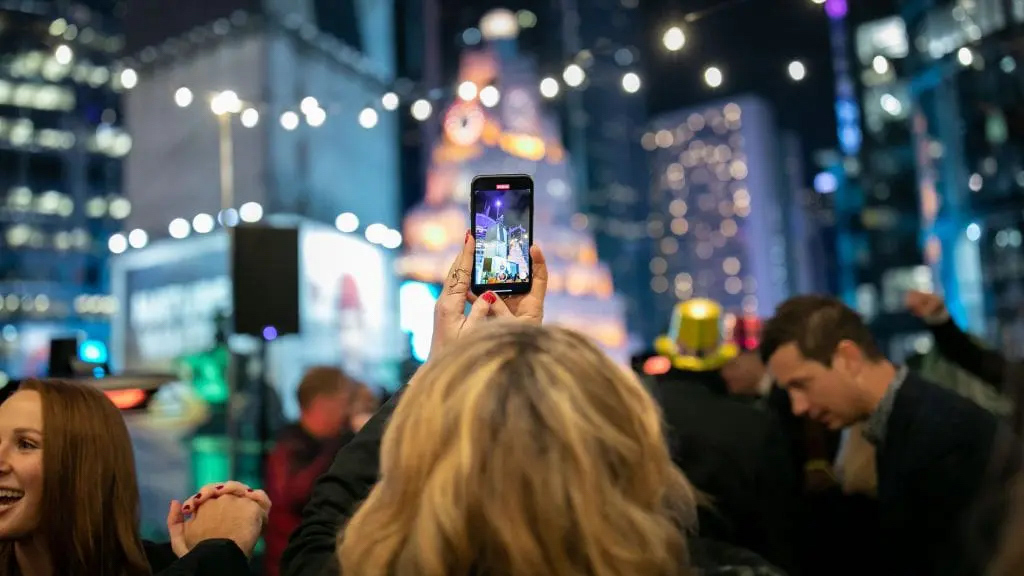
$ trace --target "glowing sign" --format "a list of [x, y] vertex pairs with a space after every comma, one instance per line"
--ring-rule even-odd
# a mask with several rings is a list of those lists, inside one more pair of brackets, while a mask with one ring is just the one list
[[93, 364], [105, 364], [109, 357], [108, 350], [105, 344], [99, 341], [93, 340], [85, 340], [79, 345], [78, 354], [81, 361]]
[[438, 296], [436, 289], [428, 284], [416, 281], [406, 281], [401, 286], [399, 292], [400, 325], [402, 331], [411, 335], [412, 355], [418, 362], [425, 362], [430, 352], [433, 328], [433, 309]]
[[116, 407], [122, 410], [131, 410], [139, 407], [144, 404], [147, 398], [146, 392], [140, 389], [127, 389], [123, 390], [112, 390], [104, 391], [105, 394]]

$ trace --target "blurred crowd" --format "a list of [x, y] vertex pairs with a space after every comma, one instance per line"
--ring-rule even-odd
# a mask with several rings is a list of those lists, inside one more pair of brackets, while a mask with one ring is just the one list
[[299, 421], [280, 430], [269, 454], [263, 490], [227, 480], [168, 504], [168, 543], [142, 541], [139, 530], [138, 487], [131, 440], [121, 414], [102, 392], [84, 384], [58, 380], [27, 380], [0, 400], [0, 576], [265, 574], [295, 576], [514, 576], [853, 575], [1024, 576], [1024, 495], [1021, 480], [1020, 364], [990, 350], [956, 326], [938, 295], [911, 292], [905, 304], [934, 333], [935, 350], [898, 366], [885, 357], [858, 313], [832, 297], [808, 295], [787, 299], [765, 324], [756, 348], [746, 349], [722, 337], [722, 308], [707, 300], [682, 301], [675, 309], [670, 331], [629, 368], [618, 365], [584, 334], [543, 324], [548, 273], [542, 251], [531, 248], [534, 276], [531, 293], [505, 298], [469, 291], [474, 241], [469, 233], [435, 307], [431, 357], [394, 396], [382, 399], [335, 367], [312, 367], [298, 386]]

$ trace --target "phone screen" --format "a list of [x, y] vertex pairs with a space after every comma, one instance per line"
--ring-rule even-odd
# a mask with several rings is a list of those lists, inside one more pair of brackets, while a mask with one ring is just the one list
[[472, 224], [476, 245], [473, 274], [472, 288], [476, 295], [488, 291], [509, 294], [520, 294], [528, 292], [532, 285], [531, 257], [533, 210], [534, 199], [532, 179], [528, 176], [487, 176], [474, 179], [472, 189]]

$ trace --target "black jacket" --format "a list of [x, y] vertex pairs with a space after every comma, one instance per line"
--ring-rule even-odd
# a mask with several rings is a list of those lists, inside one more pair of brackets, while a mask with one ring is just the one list
[[775, 414], [724, 395], [714, 383], [716, 373], [696, 373], [674, 370], [648, 383], [662, 410], [672, 458], [693, 484], [713, 499], [713, 510], [702, 510], [700, 517], [701, 535], [749, 549], [777, 565], [791, 571], [795, 563], [794, 519], [799, 486], [790, 444]]
[[936, 576], [969, 576], [982, 574], [994, 552], [1005, 509], [1006, 487], [1020, 469], [1020, 456], [1017, 441], [1004, 423], [983, 408], [951, 391], [923, 380], [911, 372], [898, 392], [886, 428], [884, 440], [877, 452], [879, 510], [881, 517], [880, 539], [890, 563], [886, 572], [893, 575], [924, 574]]
[[[393, 396], [347, 445], [341, 449], [331, 468], [315, 485], [312, 498], [304, 510], [302, 524], [293, 534], [283, 556], [280, 573], [284, 576], [339, 576], [340, 572], [336, 557], [337, 536], [343, 525], [367, 496], [378, 479], [380, 444], [386, 424], [401, 396], [401, 391]], [[690, 545], [692, 561], [699, 569], [700, 574], [708, 576], [785, 576], [782, 572], [772, 566], [755, 554], [727, 545], [693, 538]]]
[[250, 575], [249, 560], [234, 541], [225, 540], [207, 540], [200, 543], [184, 556], [178, 559], [169, 543], [159, 544], [144, 541], [144, 549], [154, 576], [243, 576]]

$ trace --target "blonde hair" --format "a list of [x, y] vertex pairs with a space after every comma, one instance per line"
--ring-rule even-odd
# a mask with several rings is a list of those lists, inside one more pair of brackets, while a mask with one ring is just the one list
[[381, 455], [381, 478], [366, 501], [339, 535], [339, 560], [345, 576], [462, 576], [473, 574], [512, 576], [675, 576], [688, 574], [685, 531], [696, 526], [697, 494], [669, 458], [656, 405], [634, 375], [616, 365], [585, 337], [565, 329], [536, 327], [519, 323], [493, 322], [419, 370], [385, 432]]

